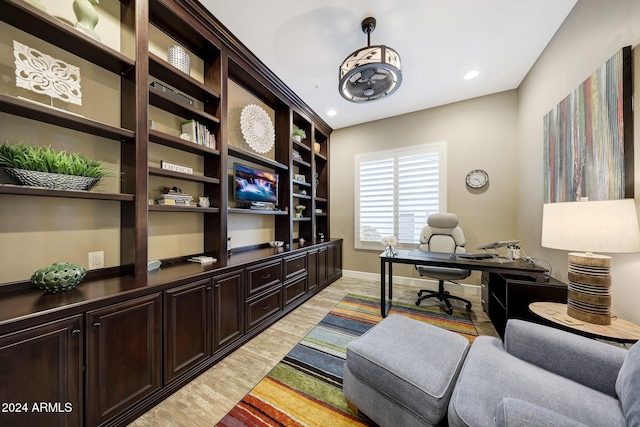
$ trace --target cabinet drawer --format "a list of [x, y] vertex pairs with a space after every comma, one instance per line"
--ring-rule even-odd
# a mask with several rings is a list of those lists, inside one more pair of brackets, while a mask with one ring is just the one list
[[306, 254], [303, 254], [298, 256], [287, 258], [284, 261], [284, 273], [285, 281], [296, 276], [306, 273], [306, 263], [307, 259]]
[[282, 289], [278, 287], [278, 289], [259, 298], [252, 302], [246, 302], [247, 324], [247, 331], [255, 327], [264, 322], [276, 314], [281, 311], [281, 297]]
[[248, 267], [247, 272], [246, 297], [249, 297], [267, 289], [282, 282], [281, 269], [281, 262], [279, 259], [278, 261], [253, 267]]
[[306, 276], [305, 276], [293, 281], [293, 282], [284, 286], [284, 306], [287, 306], [299, 298], [306, 294]]

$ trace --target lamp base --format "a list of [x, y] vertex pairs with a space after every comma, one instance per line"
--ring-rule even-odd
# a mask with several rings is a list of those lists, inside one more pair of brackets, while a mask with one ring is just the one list
[[610, 269], [611, 265], [611, 257], [602, 255], [579, 253], [568, 253], [568, 276], [569, 282], [568, 289], [567, 314], [572, 317], [592, 324], [611, 325], [611, 295], [610, 291], [611, 283]]

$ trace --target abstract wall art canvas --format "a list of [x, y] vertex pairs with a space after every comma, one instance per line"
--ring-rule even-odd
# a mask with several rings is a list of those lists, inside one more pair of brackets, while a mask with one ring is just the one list
[[573, 201], [585, 196], [592, 200], [607, 200], [633, 197], [633, 142], [631, 48], [625, 47], [619, 51], [564, 99], [544, 117], [544, 203]]

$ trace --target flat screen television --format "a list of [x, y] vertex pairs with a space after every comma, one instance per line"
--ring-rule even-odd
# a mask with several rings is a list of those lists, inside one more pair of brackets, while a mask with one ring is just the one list
[[253, 204], [270, 203], [277, 205], [278, 201], [278, 175], [273, 173], [250, 167], [235, 162], [233, 166], [234, 190], [234, 200], [240, 206], [244, 206]]

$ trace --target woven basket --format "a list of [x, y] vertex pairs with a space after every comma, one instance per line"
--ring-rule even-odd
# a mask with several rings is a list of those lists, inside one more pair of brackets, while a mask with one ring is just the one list
[[22, 185], [67, 190], [89, 190], [97, 184], [100, 179], [87, 177], [51, 173], [12, 168], [2, 168], [6, 173]]

